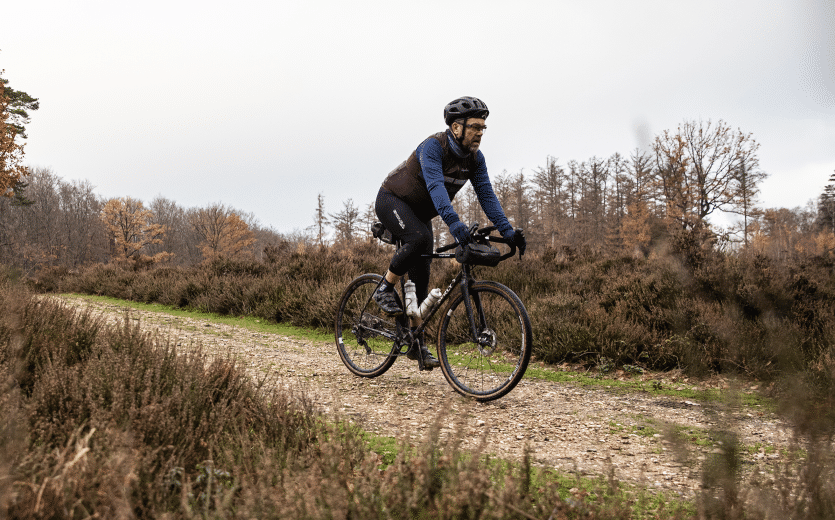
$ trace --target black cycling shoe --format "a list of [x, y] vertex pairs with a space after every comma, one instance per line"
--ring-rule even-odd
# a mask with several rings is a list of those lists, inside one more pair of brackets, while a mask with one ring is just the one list
[[398, 316], [403, 314], [403, 309], [396, 292], [392, 290], [384, 291], [377, 289], [373, 295], [373, 300], [378, 304], [382, 311], [390, 316]]
[[406, 353], [406, 358], [413, 360], [418, 360], [418, 353], [419, 351], [423, 360], [424, 370], [432, 370], [432, 369], [440, 366], [439, 360], [434, 357], [425, 345], [422, 338], [420, 338], [417, 345], [413, 344]]

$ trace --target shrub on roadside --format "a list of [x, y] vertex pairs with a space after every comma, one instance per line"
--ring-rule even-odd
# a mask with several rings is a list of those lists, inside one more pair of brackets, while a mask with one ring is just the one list
[[0, 518], [322, 518], [473, 518], [544, 517], [558, 513], [560, 518], [617, 518], [629, 515], [625, 502], [564, 501], [565, 490], [530, 465], [530, 460], [514, 469], [488, 461], [478, 452], [461, 452], [459, 437], [440, 438], [442, 416], [437, 419], [429, 439], [413, 449], [402, 444], [396, 461], [383, 470], [378, 455], [369, 451], [362, 433], [346, 422], [319, 417], [304, 398], [275, 386], [255, 384], [228, 359], [207, 360], [198, 350], [178, 351], [171, 344], [143, 333], [129, 316], [117, 327], [107, 327], [87, 313], [71, 311], [57, 303], [0, 287], [0, 450]]
[[[533, 324], [534, 357], [549, 364], [566, 361], [593, 364], [603, 358], [651, 369], [681, 368], [693, 374], [737, 372], [756, 378], [774, 378], [786, 370], [814, 366], [817, 359], [834, 349], [831, 330], [835, 325], [835, 285], [829, 274], [833, 262], [811, 259], [797, 264], [779, 265], [767, 258], [755, 256], [731, 257], [692, 247], [677, 255], [654, 255], [641, 259], [586, 254], [569, 261], [555, 250], [506, 261], [494, 268], [475, 268], [476, 276], [501, 282], [517, 292], [528, 309]], [[267, 263], [219, 258], [195, 267], [159, 267], [140, 272], [121, 270], [113, 266], [93, 266], [78, 273], [67, 273], [60, 283], [61, 290], [97, 294], [231, 315], [250, 315], [304, 327], [331, 328], [335, 304], [345, 286], [356, 276], [368, 271], [383, 272], [392, 250], [371, 242], [350, 248], [274, 249]], [[432, 285], [445, 288], [458, 268], [454, 261], [434, 261]], [[55, 280], [42, 287], [57, 287]]]

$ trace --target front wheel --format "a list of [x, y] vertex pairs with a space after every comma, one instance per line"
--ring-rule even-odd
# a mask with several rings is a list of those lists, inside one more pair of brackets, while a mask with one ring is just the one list
[[512, 390], [522, 378], [529, 362], [532, 349], [532, 336], [530, 320], [524, 306], [515, 293], [503, 285], [493, 282], [481, 281], [473, 284], [469, 290], [469, 296], [476, 332], [474, 337], [463, 294], [457, 295], [452, 301], [442, 320], [438, 333], [438, 349], [443, 373], [452, 387], [461, 394], [482, 401], [489, 401], [502, 397]]
[[387, 371], [395, 361], [398, 353], [397, 340], [397, 324], [395, 319], [385, 315], [371, 297], [383, 276], [376, 274], [364, 274], [353, 280], [341, 297], [335, 316], [335, 339], [338, 352], [343, 362], [353, 374], [363, 377], [376, 377]]

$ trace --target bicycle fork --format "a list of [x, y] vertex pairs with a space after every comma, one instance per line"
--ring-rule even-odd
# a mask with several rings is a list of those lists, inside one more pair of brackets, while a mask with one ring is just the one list
[[[468, 320], [473, 341], [482, 353], [486, 353], [484, 346], [495, 347], [495, 337], [489, 334], [481, 300], [478, 293], [471, 293], [469, 289], [472, 282], [472, 278], [469, 264], [465, 265], [462, 271], [450, 284], [435, 307], [414, 332], [415, 338], [410, 338], [410, 344], [419, 334], [423, 333], [426, 325], [443, 306], [452, 291], [459, 285], [464, 302], [466, 314]], [[420, 370], [424, 370], [422, 356], [419, 356], [419, 364]]]
[[[481, 347], [479, 330], [483, 330], [486, 328], [485, 317], [479, 296], [474, 292], [471, 300], [469, 288], [471, 277], [469, 266], [468, 265], [464, 268], [460, 283], [467, 316], [471, 328], [471, 332], [474, 342]], [[474, 305], [479, 319], [477, 324], [474, 314]]]

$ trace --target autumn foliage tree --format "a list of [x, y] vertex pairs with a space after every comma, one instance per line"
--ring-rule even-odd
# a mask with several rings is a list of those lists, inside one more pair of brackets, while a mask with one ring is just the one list
[[105, 225], [111, 241], [111, 255], [115, 260], [137, 266], [142, 264], [147, 265], [168, 259], [171, 255], [166, 251], [151, 256], [142, 253], [148, 245], [161, 243], [166, 230], [165, 226], [153, 223], [152, 211], [144, 208], [142, 201], [128, 197], [111, 199], [106, 202], [102, 210], [101, 217]]
[[235, 258], [249, 252], [255, 242], [255, 236], [249, 225], [232, 209], [220, 204], [213, 204], [206, 208], [202, 208], [191, 211], [188, 218], [191, 225], [201, 241], [200, 246], [204, 259], [210, 259], [220, 256]]
[[28, 110], [38, 110], [38, 100], [23, 92], [8, 88], [8, 80], [2, 77], [2, 70], [0, 70], [0, 196], [11, 197], [15, 195], [28, 171], [22, 163], [24, 155], [24, 146], [22, 142], [26, 137], [24, 124], [29, 122]]

